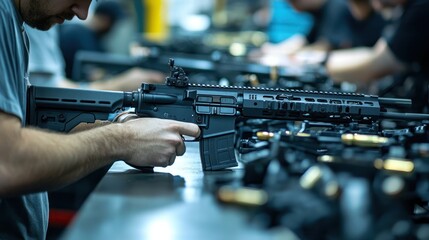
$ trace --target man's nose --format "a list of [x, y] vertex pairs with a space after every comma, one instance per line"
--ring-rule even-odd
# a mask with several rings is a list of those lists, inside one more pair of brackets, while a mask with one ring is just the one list
[[88, 10], [91, 3], [91, 0], [78, 0], [71, 8], [73, 12], [80, 20], [84, 20], [87, 18], [88, 14]]

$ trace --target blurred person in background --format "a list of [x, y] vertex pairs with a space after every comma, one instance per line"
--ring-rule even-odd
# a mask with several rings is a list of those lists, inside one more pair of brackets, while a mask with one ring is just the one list
[[402, 75], [397, 83], [393, 83], [392, 88], [402, 95], [398, 97], [409, 98], [413, 100], [413, 107], [416, 112], [428, 112], [429, 56], [429, 31], [427, 25], [429, 21], [429, 1], [425, 0], [372, 0], [373, 7], [379, 11], [383, 11], [401, 8], [402, 13], [394, 24], [392, 34], [381, 37], [373, 47], [351, 49], [334, 51], [329, 54], [327, 58], [326, 65], [327, 70], [332, 79], [337, 82], [351, 82], [357, 84], [364, 92], [370, 85], [377, 84], [384, 77], [395, 74]]
[[[75, 56], [80, 51], [107, 52], [103, 41], [113, 29], [118, 24], [126, 19], [129, 15], [122, 3], [114, 0], [98, 1], [94, 8], [92, 16], [89, 17], [88, 20], [82, 23], [71, 23], [60, 26], [59, 31], [59, 36], [60, 48], [65, 61], [65, 75], [68, 79], [75, 80], [72, 75], [74, 66]], [[96, 74], [89, 74], [89, 81], [94, 80], [98, 80], [104, 77]]]
[[[263, 44], [260, 49], [255, 50], [250, 53], [249, 57], [256, 60], [265, 55], [275, 55], [282, 54], [280, 55], [288, 54], [295, 51], [295, 49], [302, 47], [304, 38], [309, 32], [314, 23], [310, 14], [304, 12], [300, 12], [293, 8], [288, 1], [280, 0], [270, 0], [268, 11], [268, 17], [266, 30], [269, 41]], [[282, 48], [283, 45], [288, 45], [284, 48]]]
[[336, 49], [342, 49], [363, 46], [373, 46], [381, 35], [386, 24], [382, 16], [373, 9], [369, 0], [288, 0], [292, 7], [300, 12], [304, 12], [310, 14], [313, 19], [313, 25], [306, 35], [299, 34], [278, 44], [267, 44], [261, 49], [264, 54], [274, 54], [287, 55], [302, 52], [308, 55], [307, 51], [328, 51]]
[[297, 11], [288, 1], [280, 0], [271, 0], [270, 7], [271, 16], [268, 25], [267, 29], [267, 33], [269, 38], [269, 42], [274, 44], [279, 43], [296, 35], [306, 35], [310, 31], [311, 27], [314, 23], [312, 18], [308, 13]]
[[79, 83], [69, 80], [65, 75], [65, 62], [59, 46], [58, 27], [54, 27], [47, 31], [42, 31], [26, 26], [26, 30], [30, 41], [31, 46], [29, 63], [30, 83], [34, 85], [54, 87], [79, 88], [84, 88], [105, 90], [128, 91], [136, 90], [140, 86], [142, 82], [149, 83], [163, 83], [165, 79], [164, 74], [156, 71], [142, 69], [136, 67], [107, 79], [102, 79], [95, 81], [91, 81], [83, 83]]

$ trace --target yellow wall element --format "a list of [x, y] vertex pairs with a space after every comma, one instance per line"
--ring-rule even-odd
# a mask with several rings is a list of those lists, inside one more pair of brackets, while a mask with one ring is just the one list
[[144, 5], [145, 13], [144, 11], [145, 21], [145, 28], [144, 32], [145, 36], [148, 40], [155, 41], [164, 41], [168, 36], [169, 31], [168, 29], [167, 22], [168, 18], [167, 13], [168, 13], [167, 8], [167, 0], [142, 0]]
[[214, 26], [219, 28], [223, 27], [227, 24], [228, 20], [228, 15], [226, 9], [227, 0], [216, 0], [215, 2], [213, 15], [212, 18], [212, 19]]

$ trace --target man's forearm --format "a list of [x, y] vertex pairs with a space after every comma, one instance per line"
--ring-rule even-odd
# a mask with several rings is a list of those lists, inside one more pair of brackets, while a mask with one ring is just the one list
[[377, 43], [373, 48], [359, 48], [346, 50], [332, 51], [326, 66], [329, 74], [334, 81], [339, 82], [345, 81], [362, 84], [366, 84], [377, 80], [387, 75], [396, 73], [404, 70], [405, 68], [404, 64], [397, 60], [394, 55], [390, 50], [385, 40], [381, 39]]
[[[119, 124], [112, 124], [112, 125], [104, 127], [67, 135], [47, 132], [41, 130], [28, 128], [18, 128], [6, 131], [7, 136], [4, 137], [0, 146], [2, 153], [8, 153], [1, 157], [0, 166], [0, 196], [5, 195], [25, 193], [57, 188], [63, 186], [84, 176], [98, 168], [111, 163], [122, 156], [114, 153], [120, 153], [121, 151], [114, 148], [120, 148], [121, 137], [114, 128], [123, 127]], [[116, 135], [111, 133], [116, 131]]]
[[327, 69], [329, 74], [334, 81], [338, 82], [342, 82], [344, 81], [356, 83], [363, 82], [368, 82], [372, 80], [374, 74], [372, 70], [370, 69], [373, 56], [372, 50], [368, 48], [360, 48], [358, 49], [354, 49], [337, 51], [333, 51], [330, 55], [329, 59], [326, 64]]

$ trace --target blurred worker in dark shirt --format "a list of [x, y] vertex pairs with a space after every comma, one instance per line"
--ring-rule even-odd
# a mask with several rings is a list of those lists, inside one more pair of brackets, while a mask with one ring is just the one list
[[398, 7], [402, 7], [402, 14], [398, 20], [391, 35], [380, 38], [374, 47], [339, 51], [332, 51], [326, 63], [327, 69], [331, 77], [337, 82], [342, 82], [344, 81], [356, 83], [363, 88], [376, 82], [383, 77], [394, 74], [405, 74], [411, 80], [410, 84], [406, 89], [404, 85], [395, 88], [402, 88], [401, 92], [405, 93], [404, 97], [412, 98], [414, 107], [418, 111], [428, 111], [428, 101], [429, 53], [429, 31], [427, 25], [429, 21], [429, 0], [372, 0], [374, 7], [378, 10], [383, 10], [387, 8]]
[[117, 23], [126, 18], [126, 12], [122, 5], [118, 2], [108, 0], [110, 1], [102, 1], [97, 4], [94, 10], [93, 16], [88, 19], [85, 24], [79, 23], [75, 23], [65, 24], [60, 27], [59, 35], [61, 52], [63, 53], [66, 69], [66, 77], [72, 80], [72, 75], [75, 57], [77, 52], [84, 50], [85, 51], [106, 52], [102, 41], [106, 34], [110, 32]]

